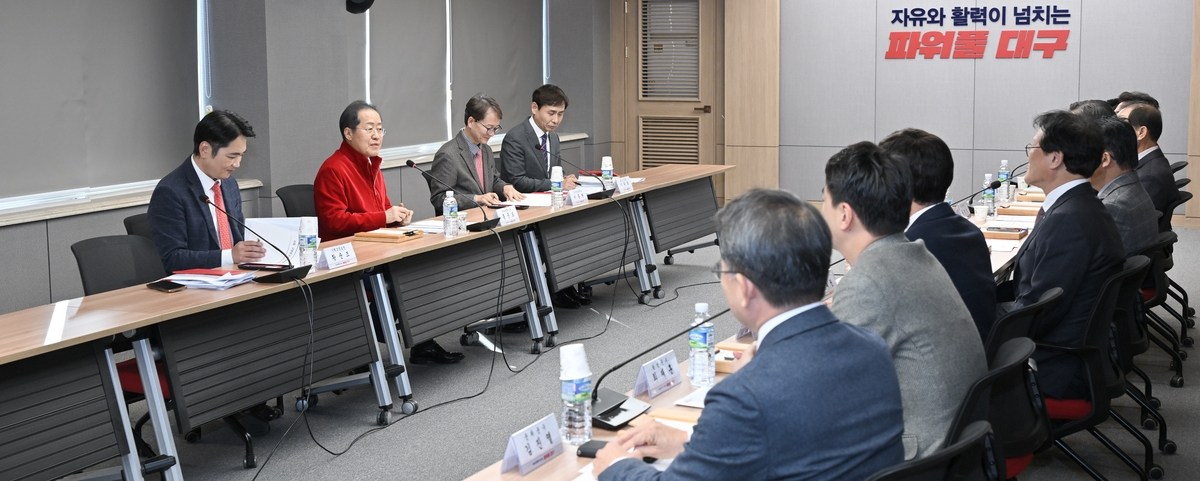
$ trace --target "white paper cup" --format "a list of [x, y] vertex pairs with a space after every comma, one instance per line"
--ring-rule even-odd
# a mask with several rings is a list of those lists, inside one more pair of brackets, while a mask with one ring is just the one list
[[561, 166], [553, 166], [551, 169], [550, 181], [555, 182], [563, 182], [563, 172]]
[[559, 347], [560, 357], [560, 380], [566, 381], [590, 377], [592, 373], [588, 364], [583, 344], [567, 344]]

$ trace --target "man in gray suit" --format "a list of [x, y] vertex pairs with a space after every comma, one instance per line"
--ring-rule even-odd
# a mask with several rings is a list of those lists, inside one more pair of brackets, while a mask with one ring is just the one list
[[[562, 120], [568, 105], [568, 98], [561, 88], [551, 84], [546, 84], [533, 91], [531, 108], [532, 114], [528, 121], [519, 124], [508, 132], [503, 142], [500, 157], [502, 179], [514, 185], [517, 191], [526, 193], [550, 191], [551, 187], [549, 176], [551, 167], [561, 165], [558, 159], [561, 155], [558, 134], [554, 132]], [[572, 175], [564, 175], [563, 190], [571, 190], [577, 185], [576, 176]]]
[[1126, 257], [1133, 256], [1155, 241], [1158, 231], [1158, 213], [1155, 209], [1153, 202], [1142, 185], [1137, 170], [1137, 139], [1133, 129], [1127, 122], [1114, 116], [1096, 120], [1103, 134], [1105, 148], [1100, 166], [1089, 179], [1091, 186], [1098, 191], [1098, 197], [1112, 216], [1120, 236]]
[[899, 377], [904, 414], [905, 459], [927, 456], [941, 446], [956, 412], [971, 385], [988, 371], [975, 323], [943, 267], [920, 240], [909, 242], [904, 235], [911, 203], [911, 173], [905, 165], [870, 142], [859, 142], [834, 155], [827, 164], [822, 213], [831, 230], [833, 245], [852, 267], [837, 286], [832, 299], [832, 313], [845, 322], [873, 329], [887, 342]]
[[468, 100], [465, 107], [464, 128], [436, 152], [430, 172], [431, 179], [427, 179], [430, 191], [430, 201], [437, 215], [442, 215], [442, 206], [448, 186], [452, 186], [459, 209], [473, 208], [480, 205], [489, 206], [499, 204], [502, 200], [498, 194], [502, 194], [506, 200], [521, 200], [525, 196], [500, 178], [488, 140], [501, 129], [502, 112], [498, 103], [493, 99], [480, 93]]

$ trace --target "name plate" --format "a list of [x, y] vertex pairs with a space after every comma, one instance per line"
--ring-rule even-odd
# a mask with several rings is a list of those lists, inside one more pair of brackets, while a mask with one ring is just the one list
[[616, 190], [618, 194], [625, 194], [630, 193], [634, 191], [632, 180], [627, 176], [623, 176], [615, 178]]
[[495, 214], [499, 221], [499, 226], [506, 226], [520, 221], [520, 219], [515, 206], [507, 206], [497, 210]]
[[561, 436], [554, 414], [550, 414], [543, 418], [511, 435], [506, 448], [501, 467], [502, 474], [517, 466], [522, 477], [551, 459], [564, 452]]
[[635, 384], [634, 393], [635, 397], [646, 392], [651, 399], [682, 382], [682, 377], [675, 354], [672, 350], [642, 365]]
[[339, 244], [341, 245], [327, 247], [320, 252], [317, 269], [332, 269], [348, 265], [355, 264], [357, 260], [352, 243]]
[[581, 188], [578, 187], [567, 192], [567, 205], [574, 206], [586, 205], [588, 202], [587, 194], [583, 192]]

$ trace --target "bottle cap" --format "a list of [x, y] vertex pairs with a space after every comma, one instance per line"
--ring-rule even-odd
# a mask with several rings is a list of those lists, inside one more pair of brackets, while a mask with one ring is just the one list
[[565, 381], [579, 379], [586, 377], [590, 377], [592, 373], [588, 365], [583, 344], [567, 344], [559, 347], [560, 357], [560, 380]]
[[986, 173], [984, 174], [985, 182], [990, 183], [992, 178], [992, 174], [990, 173]]
[[709, 307], [708, 303], [696, 303], [695, 306], [695, 312], [698, 313], [703, 313], [707, 314], [708, 313]]
[[447, 191], [445, 195], [449, 198], [454, 198], [454, 193], [451, 189], [450, 191]]
[[559, 182], [563, 181], [563, 174], [561, 166], [553, 166], [551, 169], [550, 181], [555, 182]]
[[603, 156], [602, 161], [601, 170], [607, 170], [611, 171], [613, 169], [612, 158], [611, 156]]
[[1005, 167], [1007, 167], [1008, 163], [1008, 160], [1006, 159], [1002, 159], [1001, 161], [1001, 165]]

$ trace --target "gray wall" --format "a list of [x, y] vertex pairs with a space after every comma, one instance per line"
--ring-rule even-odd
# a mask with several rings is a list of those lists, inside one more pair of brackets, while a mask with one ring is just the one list
[[[589, 134], [580, 153], [588, 169], [599, 169], [601, 156], [611, 155], [611, 120], [609, 6], [608, 1], [574, 0], [552, 0], [549, 7], [549, 64], [550, 82], [563, 88], [571, 102], [557, 131], [563, 133], [585, 133]], [[522, 112], [521, 119], [529, 114]]]
[[831, 2], [796, 0], [781, 2], [780, 186], [808, 199], [820, 200], [824, 166], [829, 157], [848, 144], [863, 140], [877, 141], [896, 130], [910, 126], [930, 131], [945, 140], [954, 154], [957, 172], [950, 193], [956, 200], [978, 188], [984, 173], [996, 171], [1000, 159], [1009, 159], [1010, 169], [1026, 162], [1023, 148], [1033, 138], [1032, 118], [1042, 111], [1067, 108], [1072, 101], [1094, 98], [1109, 99], [1128, 89], [1153, 94], [1162, 104], [1164, 115], [1163, 150], [1172, 161], [1186, 159], [1193, 2], [1183, 0], [1132, 3], [1116, 0], [1058, 1], [1057, 6], [1070, 9], [1068, 49], [1047, 60], [1034, 50], [1028, 59], [994, 59], [1001, 30], [1063, 28], [1043, 26], [1014, 26], [1010, 8], [1006, 26], [988, 24], [988, 45], [984, 59], [884, 59], [891, 31], [984, 29], [980, 27], [953, 27], [949, 18], [942, 27], [891, 26], [892, 9], [944, 7], [948, 16], [957, 3], [884, 0]]

